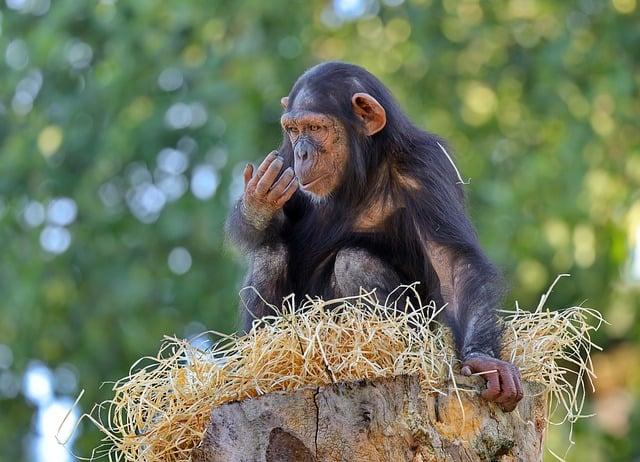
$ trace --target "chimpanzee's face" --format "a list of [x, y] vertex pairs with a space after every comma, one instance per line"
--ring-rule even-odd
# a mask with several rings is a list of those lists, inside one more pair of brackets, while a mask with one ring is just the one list
[[348, 157], [348, 145], [346, 141], [346, 131], [343, 125], [334, 117], [301, 109], [292, 108], [281, 117], [281, 124], [292, 145], [294, 154], [294, 170], [302, 190], [318, 198], [324, 198], [330, 195], [340, 184], [345, 170]]
[[[330, 196], [340, 185], [343, 180], [350, 154], [349, 149], [348, 134], [344, 124], [336, 117], [311, 110], [314, 97], [304, 89], [296, 95], [291, 107], [287, 96], [281, 99], [281, 103], [285, 111], [281, 118], [281, 124], [292, 145], [294, 153], [294, 170], [302, 190], [316, 200]], [[350, 100], [355, 114], [362, 122], [361, 130], [365, 136], [372, 136], [382, 130], [386, 124], [386, 112], [374, 97], [366, 93], [355, 93]]]

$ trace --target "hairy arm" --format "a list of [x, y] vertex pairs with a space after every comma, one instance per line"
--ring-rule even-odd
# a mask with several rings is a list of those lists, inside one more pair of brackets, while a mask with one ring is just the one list
[[446, 305], [443, 314], [443, 320], [451, 329], [464, 374], [481, 373], [487, 382], [487, 389], [482, 392], [484, 397], [499, 404], [505, 412], [513, 410], [523, 395], [518, 368], [500, 358], [502, 330], [498, 322], [496, 309], [500, 300], [502, 289], [498, 272], [485, 255], [479, 245], [475, 230], [468, 217], [464, 205], [463, 194], [451, 165], [442, 159], [439, 151], [429, 151], [430, 168], [424, 170], [422, 177], [423, 182], [421, 194], [414, 194], [412, 205], [415, 211], [414, 222], [423, 250], [438, 278], [442, 297]]
[[226, 228], [228, 237], [249, 256], [249, 268], [244, 285], [256, 289], [244, 291], [241, 295], [243, 304], [242, 316], [244, 330], [249, 331], [252, 327], [254, 319], [273, 314], [272, 305], [281, 303], [283, 298], [291, 289], [287, 282], [287, 250], [280, 237], [280, 231], [284, 221], [283, 205], [291, 198], [298, 186], [292, 169], [288, 168], [280, 175], [284, 163], [275, 150], [265, 158], [255, 173], [252, 165], [248, 164], [244, 172], [244, 192], [242, 197], [234, 206], [227, 221]]
[[496, 271], [482, 255], [458, 255], [454, 248], [428, 241], [425, 244], [427, 255], [438, 277], [442, 296], [447, 305], [444, 311], [445, 322], [452, 328], [458, 353], [462, 360], [475, 353], [480, 353], [499, 358], [501, 330], [498, 325], [495, 310], [499, 294]]
[[483, 373], [488, 385], [483, 394], [485, 398], [496, 402], [506, 411], [513, 410], [523, 395], [518, 368], [500, 359], [500, 344], [502, 333], [498, 324], [495, 310], [499, 297], [498, 277], [496, 271], [479, 250], [465, 252], [433, 242], [426, 242], [426, 253], [439, 279], [442, 297], [447, 305], [444, 311], [444, 321], [451, 328], [459, 357], [462, 362], [462, 372], [467, 375], [474, 373]]

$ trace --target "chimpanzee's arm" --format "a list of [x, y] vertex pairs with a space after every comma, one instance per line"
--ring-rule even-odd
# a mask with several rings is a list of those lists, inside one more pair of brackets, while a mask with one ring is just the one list
[[519, 370], [512, 364], [500, 359], [502, 331], [498, 323], [496, 309], [499, 303], [502, 290], [500, 279], [497, 271], [482, 251], [474, 228], [465, 210], [463, 192], [451, 160], [441, 143], [433, 140], [423, 164], [415, 167], [417, 175], [421, 180], [422, 190], [407, 197], [407, 203], [413, 214], [414, 225], [423, 249], [438, 277], [442, 296], [447, 305], [443, 313], [443, 320], [451, 329], [464, 374], [482, 373], [487, 382], [487, 388], [483, 393], [484, 397], [499, 404], [506, 411], [512, 411], [522, 397]]
[[277, 152], [273, 152], [265, 158], [254, 176], [252, 164], [247, 165], [244, 172], [245, 187], [243, 196], [235, 205], [228, 218], [226, 228], [229, 238], [249, 256], [249, 270], [244, 285], [251, 288], [241, 293], [243, 304], [242, 317], [243, 327], [247, 332], [251, 327], [253, 320], [273, 313], [272, 305], [279, 305], [291, 289], [287, 276], [288, 251], [278, 234], [284, 221], [283, 206], [291, 197], [298, 187], [292, 169], [287, 169], [277, 178], [283, 166], [282, 159], [276, 156]]
[[231, 242], [244, 252], [249, 253], [256, 250], [270, 243], [277, 241], [280, 230], [284, 221], [284, 216], [282, 210], [278, 211], [274, 216], [268, 217], [254, 216], [247, 212], [243, 198], [240, 198], [234, 205], [228, 217], [226, 224], [226, 232]]
[[442, 296], [447, 305], [444, 311], [444, 320], [452, 329], [459, 356], [462, 360], [475, 353], [480, 353], [499, 358], [501, 330], [498, 325], [495, 310], [499, 297], [499, 290], [496, 271], [493, 267], [479, 251], [471, 250], [463, 251], [430, 241], [426, 245], [427, 253], [431, 263], [438, 276]]
[[518, 369], [510, 363], [500, 360], [500, 352], [501, 330], [498, 324], [495, 310], [499, 297], [498, 277], [496, 271], [479, 249], [461, 247], [457, 249], [432, 242], [427, 242], [427, 253], [440, 281], [442, 297], [447, 304], [444, 313], [444, 320], [451, 328], [459, 355], [463, 365], [462, 372], [468, 375], [474, 372], [484, 372], [488, 385], [483, 394], [485, 398], [496, 401], [505, 411], [513, 410], [523, 395]]
[[501, 285], [497, 271], [481, 250], [475, 230], [466, 213], [463, 200], [462, 192], [455, 183], [448, 182], [448, 172], [436, 172], [431, 177], [431, 182], [425, 186], [428, 196], [419, 200], [415, 200], [412, 205], [414, 209], [414, 225], [423, 249], [437, 275], [442, 297], [446, 305], [443, 315], [445, 323], [451, 328], [459, 358], [464, 361], [470, 354], [483, 354], [496, 358], [500, 356], [501, 329], [498, 324], [495, 309], [498, 305], [501, 294]]

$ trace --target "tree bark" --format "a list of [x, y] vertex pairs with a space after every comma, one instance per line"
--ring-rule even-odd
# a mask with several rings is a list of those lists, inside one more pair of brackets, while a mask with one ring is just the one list
[[484, 381], [478, 377], [456, 377], [460, 401], [451, 384], [445, 394], [422, 394], [418, 377], [401, 376], [396, 378], [371, 381], [364, 381], [303, 389], [288, 393], [275, 393], [214, 408], [201, 445], [192, 451], [193, 462], [276, 462], [399, 461], [416, 462], [439, 461], [465, 462], [476, 461], [542, 461], [547, 397], [539, 384], [524, 383], [525, 396], [514, 413], [504, 413], [478, 396]]

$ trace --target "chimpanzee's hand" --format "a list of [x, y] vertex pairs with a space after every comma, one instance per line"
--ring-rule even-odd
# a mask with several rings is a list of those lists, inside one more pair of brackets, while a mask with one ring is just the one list
[[468, 376], [473, 373], [482, 375], [487, 382], [487, 389], [482, 392], [482, 397], [490, 401], [494, 401], [500, 406], [503, 411], [508, 412], [513, 411], [523, 396], [520, 375], [518, 368], [511, 363], [499, 360], [482, 353], [471, 353], [463, 360], [461, 374]]
[[254, 168], [252, 164], [248, 164], [244, 171], [244, 193], [242, 201], [243, 211], [248, 221], [260, 228], [264, 228], [273, 217], [292, 196], [298, 187], [298, 182], [291, 167], [287, 168], [276, 182], [276, 179], [283, 166], [283, 159], [277, 155], [277, 151], [272, 151], [263, 161], [258, 168], [254, 177], [253, 172]]

